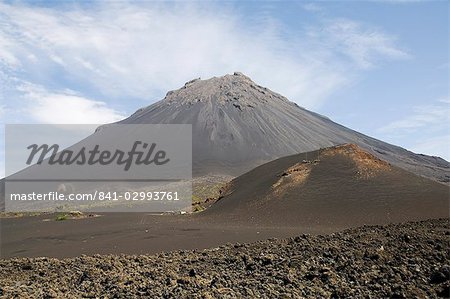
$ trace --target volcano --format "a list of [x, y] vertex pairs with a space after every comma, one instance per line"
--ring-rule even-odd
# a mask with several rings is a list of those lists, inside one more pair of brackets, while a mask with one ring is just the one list
[[206, 80], [195, 79], [188, 82], [180, 89], [168, 92], [164, 99], [149, 106], [138, 110], [132, 115], [118, 123], [129, 124], [192, 124], [193, 142], [193, 175], [197, 177], [214, 174], [238, 176], [261, 164], [284, 156], [316, 150], [341, 144], [353, 143], [372, 154], [394, 165], [422, 176], [441, 182], [448, 182], [450, 178], [450, 163], [440, 158], [416, 154], [400, 147], [383, 142], [352, 130], [336, 123], [324, 116], [304, 109], [281, 95], [257, 84], [241, 73], [236, 72], [232, 75], [227, 75]]
[[[444, 183], [450, 181], [450, 163], [441, 158], [417, 154], [397, 146], [389, 144], [347, 128], [334, 122], [325, 116], [306, 110], [279, 94], [257, 84], [241, 72], [205, 80], [197, 79], [189, 81], [180, 89], [168, 92], [164, 99], [139, 110], [127, 118], [117, 123], [122, 124], [192, 124], [192, 165], [194, 204], [200, 203], [199, 210], [205, 209], [219, 195], [218, 190], [228, 181], [258, 166], [281, 157], [318, 150], [342, 144], [354, 144], [368, 153], [395, 166], [420, 176]], [[82, 146], [87, 142], [107, 146], [109, 141], [98, 137], [102, 134], [94, 134], [77, 145]], [[41, 177], [42, 170], [31, 166], [26, 170], [30, 177]], [[0, 188], [4, 189], [2, 179]]]
[[281, 158], [258, 167], [230, 182], [222, 191], [222, 197], [204, 212], [197, 215], [201, 219], [212, 219], [224, 222], [252, 224], [265, 227], [274, 226], [298, 227], [303, 226], [348, 227], [369, 224], [377, 224], [448, 217], [449, 205], [449, 191], [447, 186], [413, 174], [382, 160], [353, 144], [347, 144]]

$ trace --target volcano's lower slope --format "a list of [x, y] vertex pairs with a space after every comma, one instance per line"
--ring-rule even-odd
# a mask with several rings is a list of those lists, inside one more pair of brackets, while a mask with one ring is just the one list
[[198, 217], [213, 218], [217, 221], [252, 223], [261, 226], [270, 226], [274, 225], [293, 226], [317, 225], [328, 227], [340, 227], [397, 222], [435, 218], [448, 217], [449, 209], [449, 190], [448, 186], [414, 175], [377, 158], [353, 144], [346, 144], [311, 152], [285, 157], [265, 164], [233, 180], [223, 191], [223, 196], [212, 206]]

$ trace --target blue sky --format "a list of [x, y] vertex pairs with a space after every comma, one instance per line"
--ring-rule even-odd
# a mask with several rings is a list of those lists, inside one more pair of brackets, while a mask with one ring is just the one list
[[258, 83], [284, 95], [298, 104], [328, 117], [355, 130], [414, 151], [450, 159], [449, 145], [450, 135], [448, 118], [450, 114], [449, 81], [449, 4], [445, 1], [391, 1], [327, 2], [282, 1], [264, 2], [85, 2], [0, 2], [0, 117], [3, 123], [103, 123], [119, 120], [141, 107], [162, 99], [167, 91], [179, 88], [188, 80], [199, 77], [206, 78], [241, 71]]

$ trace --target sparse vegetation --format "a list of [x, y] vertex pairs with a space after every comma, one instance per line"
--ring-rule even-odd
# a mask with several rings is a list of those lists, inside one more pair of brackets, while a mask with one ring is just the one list
[[68, 215], [66, 214], [60, 214], [54, 219], [57, 221], [63, 221], [69, 219]]
[[3, 218], [13, 218], [26, 217], [37, 216], [43, 214], [42, 212], [0, 212], [0, 219]]
[[194, 179], [193, 183], [192, 206], [192, 212], [199, 212], [204, 210], [212, 204], [218, 199], [220, 195], [220, 190], [233, 178], [229, 176], [208, 176]]
[[193, 210], [194, 214], [196, 212], [200, 212], [206, 209], [200, 204], [196, 204], [194, 205], [193, 206]]

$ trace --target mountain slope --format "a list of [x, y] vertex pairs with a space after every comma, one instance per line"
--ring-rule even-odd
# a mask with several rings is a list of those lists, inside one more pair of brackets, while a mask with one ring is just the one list
[[285, 157], [265, 164], [233, 180], [223, 192], [223, 197], [197, 217], [220, 221], [243, 222], [266, 226], [279, 225], [294, 226], [321, 225], [329, 227], [353, 226], [367, 224], [375, 224], [445, 217], [449, 217], [449, 190], [447, 186], [405, 171], [377, 158], [354, 144], [346, 144], [317, 151]]
[[199, 176], [212, 173], [219, 174], [239, 175], [259, 165], [280, 157], [345, 143], [354, 143], [383, 159], [397, 166], [435, 180], [443, 182], [449, 181], [450, 163], [440, 158], [415, 154], [402, 148], [372, 138], [342, 126], [325, 117], [302, 108], [282, 96], [256, 84], [249, 78], [240, 73], [204, 80], [195, 79], [189, 82], [181, 89], [169, 92], [164, 99], [145, 108], [140, 109], [128, 118], [120, 122], [126, 124], [153, 123], [185, 123], [193, 125], [193, 153], [194, 175]]

